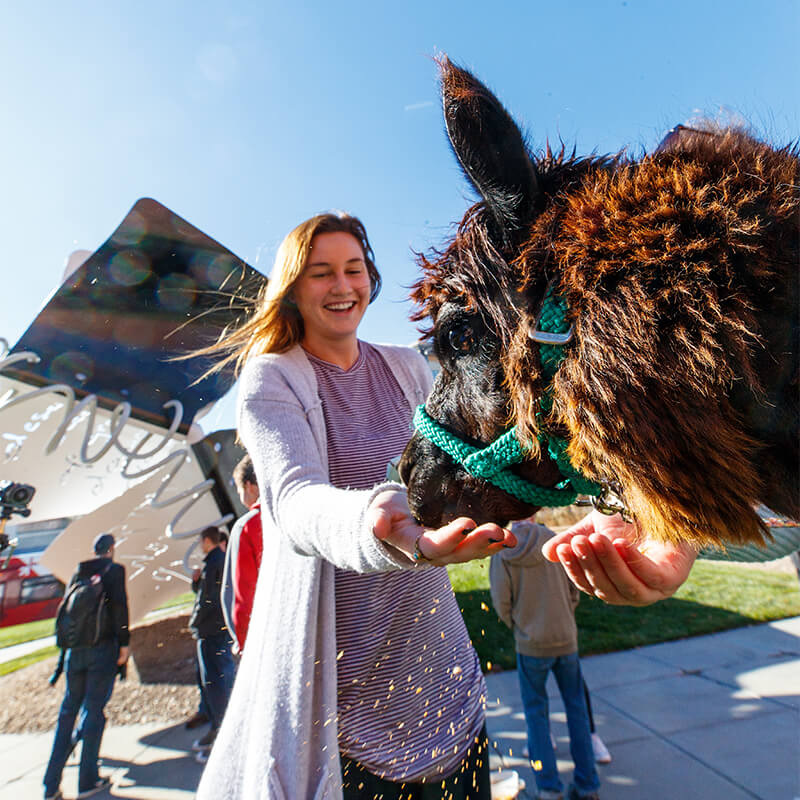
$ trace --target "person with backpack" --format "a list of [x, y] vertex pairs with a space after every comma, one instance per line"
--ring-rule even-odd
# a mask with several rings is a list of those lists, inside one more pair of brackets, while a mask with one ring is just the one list
[[[66, 675], [66, 690], [59, 713], [52, 750], [44, 778], [44, 800], [61, 800], [60, 782], [66, 761], [78, 738], [83, 741], [78, 778], [78, 800], [90, 797], [110, 786], [110, 780], [98, 774], [98, 755], [105, 723], [104, 708], [111, 695], [116, 674], [123, 673], [129, 654], [128, 607], [124, 567], [113, 562], [115, 539], [110, 533], [102, 533], [94, 541], [95, 558], [81, 562], [67, 587], [56, 617], [56, 640], [62, 651], [59, 667], [51, 680], [54, 685], [62, 664]], [[74, 728], [79, 711], [81, 715], [80, 734], [75, 737]]]

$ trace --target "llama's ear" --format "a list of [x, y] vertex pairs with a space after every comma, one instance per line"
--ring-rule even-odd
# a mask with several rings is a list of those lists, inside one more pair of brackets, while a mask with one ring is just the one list
[[497, 98], [469, 72], [455, 65], [445, 56], [440, 61], [443, 109], [447, 132], [455, 154], [469, 180], [484, 200], [503, 230], [512, 232], [524, 225], [530, 218], [538, 192], [536, 171], [519, 128]]

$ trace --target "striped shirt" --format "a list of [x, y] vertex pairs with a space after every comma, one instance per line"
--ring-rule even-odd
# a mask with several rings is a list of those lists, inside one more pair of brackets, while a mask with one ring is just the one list
[[[444, 567], [383, 573], [361, 574], [337, 568], [335, 581], [339, 744], [341, 752], [376, 775], [391, 780], [419, 780], [449, 775], [456, 769], [482, 727], [485, 687], [477, 656], [473, 649]], [[402, 452], [410, 436], [411, 411], [401, 389], [381, 355], [367, 343], [359, 341], [360, 353], [356, 363], [347, 371], [309, 355], [317, 379], [326, 427], [331, 483], [340, 488], [367, 489], [384, 480], [387, 463]]]

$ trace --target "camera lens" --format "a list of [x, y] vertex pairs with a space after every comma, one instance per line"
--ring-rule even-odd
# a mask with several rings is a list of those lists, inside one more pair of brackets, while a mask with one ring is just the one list
[[26, 508], [31, 501], [35, 493], [35, 487], [27, 484], [19, 483], [4, 482], [6, 485], [0, 485], [0, 505], [2, 509], [3, 518], [7, 519], [9, 513], [16, 513], [26, 515]]
[[32, 497], [33, 492], [29, 486], [23, 485], [15, 487], [11, 495], [10, 502], [16, 505], [26, 505]]

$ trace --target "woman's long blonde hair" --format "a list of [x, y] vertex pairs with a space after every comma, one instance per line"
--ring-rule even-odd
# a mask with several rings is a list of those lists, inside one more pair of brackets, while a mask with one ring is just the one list
[[234, 361], [236, 375], [250, 357], [262, 354], [284, 352], [302, 340], [304, 333], [303, 320], [290, 296], [295, 283], [306, 266], [313, 238], [318, 234], [340, 232], [350, 233], [361, 245], [371, 285], [370, 302], [374, 300], [381, 288], [381, 278], [374, 261], [374, 255], [363, 223], [356, 217], [338, 211], [318, 214], [302, 222], [285, 237], [278, 249], [270, 277], [252, 303], [253, 309], [243, 323], [231, 329], [226, 328], [215, 344], [194, 353], [193, 355], [224, 355], [208, 372], [218, 372]]

